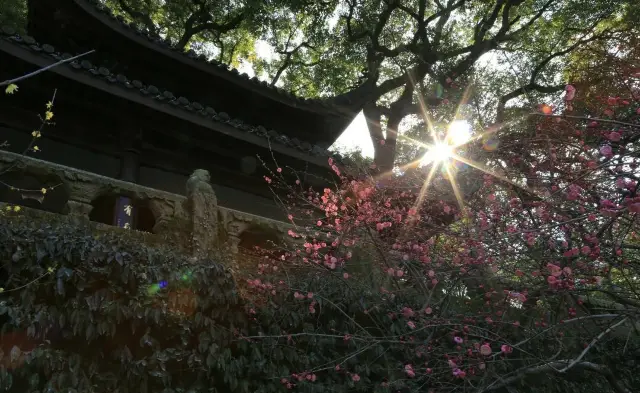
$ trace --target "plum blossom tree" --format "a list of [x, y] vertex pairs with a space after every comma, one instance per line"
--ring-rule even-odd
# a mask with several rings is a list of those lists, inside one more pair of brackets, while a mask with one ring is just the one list
[[286, 205], [292, 225], [288, 243], [260, 250], [259, 270], [249, 273], [245, 289], [251, 294], [250, 313], [260, 327], [278, 319], [279, 329], [242, 331], [239, 338], [274, 353], [280, 364], [263, 371], [278, 378], [283, 387], [297, 391], [323, 391], [327, 390], [456, 392], [527, 391], [637, 391], [640, 381], [632, 371], [640, 354], [639, 319], [640, 249], [637, 217], [640, 207], [637, 141], [640, 137], [640, 99], [634, 92], [640, 80], [635, 70], [624, 69], [618, 84], [632, 89], [594, 98], [573, 85], [567, 85], [558, 105], [541, 105], [539, 110], [507, 130], [489, 129], [462, 145], [452, 147], [444, 142], [430, 146], [422, 166], [401, 175], [381, 176], [329, 160], [337, 185], [321, 191], [301, 188], [300, 181], [289, 185], [282, 176], [291, 169], [274, 170], [267, 178], [271, 187], [288, 190]]

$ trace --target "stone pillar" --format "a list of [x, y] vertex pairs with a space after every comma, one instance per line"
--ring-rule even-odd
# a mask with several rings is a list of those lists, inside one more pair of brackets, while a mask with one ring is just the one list
[[89, 216], [93, 208], [90, 202], [84, 201], [68, 200], [67, 203], [69, 214], [71, 216], [84, 219], [89, 220]]
[[240, 222], [233, 221], [227, 225], [227, 231], [229, 246], [232, 252], [237, 255], [239, 251], [239, 245], [241, 241], [240, 236], [244, 230], [246, 225]]
[[78, 218], [89, 220], [89, 216], [93, 208], [92, 202], [102, 191], [102, 185], [92, 182], [92, 180], [81, 175], [74, 178], [73, 181], [69, 181], [65, 183], [69, 190], [69, 198], [67, 202], [67, 206], [69, 215]]
[[155, 234], [163, 233], [169, 230], [168, 225], [171, 220], [175, 215], [175, 209], [170, 202], [162, 199], [151, 199], [149, 202], [149, 207], [153, 215], [155, 220], [155, 224], [152, 230]]
[[226, 226], [226, 230], [228, 246], [233, 255], [232, 264], [230, 267], [231, 271], [238, 272], [240, 267], [239, 260], [241, 257], [239, 247], [241, 240], [240, 236], [247, 227], [249, 225], [244, 222], [240, 221], [229, 221]]
[[210, 182], [210, 175], [208, 171], [203, 169], [196, 169], [188, 180], [186, 185], [187, 203], [187, 208], [190, 219], [191, 229], [191, 243], [193, 256], [197, 258], [208, 258], [211, 253], [218, 244], [218, 212], [217, 199]]

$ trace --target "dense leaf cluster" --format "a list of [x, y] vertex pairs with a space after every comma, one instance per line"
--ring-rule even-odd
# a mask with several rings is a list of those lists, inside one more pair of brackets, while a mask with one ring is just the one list
[[[141, 244], [128, 230], [97, 235], [84, 227], [63, 222], [55, 224], [36, 223], [20, 213], [11, 213], [0, 220], [0, 252], [3, 264], [0, 299], [0, 320], [1, 326], [0, 388], [12, 392], [271, 392], [292, 390], [304, 392], [347, 391], [401, 392], [421, 388], [406, 373], [406, 361], [421, 353], [425, 365], [414, 364], [416, 372], [424, 373], [434, 359], [456, 351], [450, 324], [466, 327], [469, 339], [491, 333], [482, 319], [463, 315], [457, 306], [446, 311], [435, 308], [430, 315], [419, 314], [424, 299], [420, 297], [385, 295], [363, 282], [342, 280], [340, 275], [321, 275], [306, 269], [274, 285], [274, 295], [270, 287], [253, 280], [248, 289], [267, 301], [256, 305], [249, 299], [240, 299], [234, 279], [219, 263], [208, 261], [195, 262], [170, 250]], [[538, 383], [535, 388], [551, 391], [571, 390], [573, 382], [548, 379], [548, 383]], [[579, 385], [587, 391], [603, 388], [601, 381], [582, 378]], [[554, 342], [534, 341], [522, 350], [550, 350]], [[431, 371], [435, 382], [451, 372], [435, 365]], [[505, 374], [511, 363], [497, 360], [494, 371]], [[517, 329], [501, 329], [500, 336], [518, 337]], [[410, 320], [420, 321], [421, 329], [412, 329], [407, 325]], [[618, 370], [629, 376], [622, 365], [631, 359], [619, 359]], [[465, 382], [451, 379], [450, 388]], [[440, 342], [431, 349], [426, 342]], [[412, 316], [407, 307], [417, 311]]]
[[155, 392], [170, 387], [168, 391], [212, 391], [222, 385], [235, 386], [241, 382], [222, 378], [222, 370], [230, 367], [231, 341], [235, 327], [243, 320], [232, 277], [219, 263], [204, 261], [197, 263], [164, 249], [148, 247], [128, 238], [127, 233], [95, 236], [84, 228], [66, 224], [41, 226], [20, 217], [4, 217], [0, 225], [0, 252], [3, 264], [0, 304], [0, 322], [2, 326], [0, 384], [5, 391], [82, 392]]
[[[297, 286], [307, 291], [319, 290], [323, 296], [291, 302], [293, 289], [281, 291], [266, 304], [252, 308], [240, 299], [233, 278], [220, 263], [209, 261], [196, 262], [171, 250], [143, 245], [129, 230], [100, 234], [67, 222], [42, 224], [17, 211], [0, 218], [0, 253], [2, 260], [0, 304], [0, 389], [12, 392], [275, 392], [291, 388], [307, 392], [365, 390], [386, 391], [385, 383], [393, 372], [401, 379], [402, 360], [412, 348], [401, 340], [384, 338], [375, 326], [385, 319], [385, 325], [397, 318], [386, 315], [387, 310], [372, 303], [378, 297], [369, 292], [359, 293], [340, 283], [301, 274]], [[394, 331], [400, 336], [408, 331], [404, 322], [396, 319]], [[344, 336], [347, 331], [360, 331], [364, 337]], [[317, 310], [310, 314], [309, 304], [313, 302]], [[389, 306], [399, 308], [397, 298]]]

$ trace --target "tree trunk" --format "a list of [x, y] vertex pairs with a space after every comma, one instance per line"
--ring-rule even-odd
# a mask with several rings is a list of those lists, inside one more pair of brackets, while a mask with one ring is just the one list
[[398, 129], [400, 123], [407, 114], [408, 110], [412, 103], [414, 88], [410, 83], [404, 86], [404, 90], [400, 98], [391, 104], [387, 120], [386, 129], [384, 133], [382, 129], [381, 120], [382, 115], [380, 110], [375, 103], [369, 103], [364, 106], [363, 111], [374, 147], [374, 162], [379, 173], [388, 173], [393, 170], [396, 156]]
[[389, 172], [393, 170], [396, 156], [396, 152], [398, 132], [399, 125], [405, 116], [405, 114], [401, 107], [393, 108], [392, 106], [392, 110], [388, 119], [387, 119], [385, 143], [376, 150], [376, 165], [380, 167], [381, 171], [385, 172]]
[[380, 149], [386, 141], [382, 131], [381, 118], [382, 117], [380, 109], [376, 106], [375, 102], [369, 102], [363, 106], [363, 113], [365, 117], [370, 137], [374, 147], [374, 162], [379, 170], [380, 167], [381, 155]]

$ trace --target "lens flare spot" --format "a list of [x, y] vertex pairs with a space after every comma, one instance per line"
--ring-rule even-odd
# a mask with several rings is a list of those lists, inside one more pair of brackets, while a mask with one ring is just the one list
[[147, 290], [147, 292], [149, 295], [153, 295], [159, 292], [161, 288], [160, 288], [159, 284], [153, 284], [152, 286], [151, 284]]
[[545, 104], [541, 104], [543, 105], [540, 105], [540, 110], [543, 114], [547, 115], [551, 115], [553, 112], [553, 108], [550, 106]]
[[483, 144], [483, 148], [487, 151], [493, 151], [497, 150], [499, 143], [498, 139], [494, 136], [490, 136], [490, 137], [484, 139]]
[[453, 160], [453, 161], [451, 164], [452, 167], [455, 172], [460, 172], [466, 170], [468, 167], [468, 165], [462, 162], [457, 160]]
[[440, 167], [440, 171], [443, 178], [447, 180], [450, 180], [451, 176], [450, 173], [450, 169], [448, 169], [447, 165], [443, 165]]

